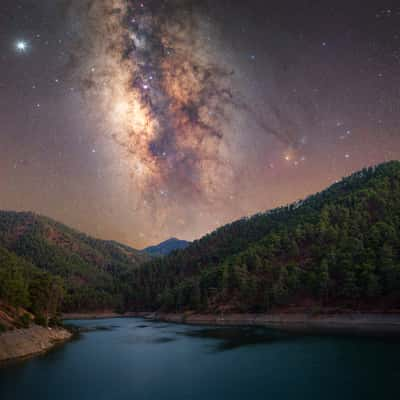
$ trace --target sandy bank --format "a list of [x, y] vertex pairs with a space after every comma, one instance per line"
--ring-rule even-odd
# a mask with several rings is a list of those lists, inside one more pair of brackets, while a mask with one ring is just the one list
[[69, 331], [59, 328], [46, 328], [34, 325], [27, 329], [17, 329], [0, 334], [0, 361], [4, 361], [31, 356], [37, 354], [44, 352], [52, 348], [56, 344], [70, 339], [72, 335]]

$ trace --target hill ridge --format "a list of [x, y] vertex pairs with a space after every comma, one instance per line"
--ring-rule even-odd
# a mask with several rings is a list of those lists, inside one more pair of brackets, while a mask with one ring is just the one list
[[64, 308], [69, 309], [116, 307], [120, 301], [120, 278], [130, 270], [149, 259], [147, 255], [126, 245], [114, 241], [97, 239], [50, 218], [30, 212], [20, 212], [0, 211], [0, 246], [41, 270], [64, 279], [66, 290], [64, 301]]
[[[291, 302], [299, 304], [308, 301], [315, 306], [333, 306], [347, 304], [351, 307], [370, 307], [373, 299], [384, 307], [395, 307], [399, 304], [400, 260], [400, 162], [392, 161], [356, 172], [320, 192], [292, 204], [247, 217], [226, 225], [194, 242], [185, 249], [159, 260], [153, 261], [133, 273], [132, 282], [136, 294], [132, 296], [131, 307], [139, 308], [194, 309], [202, 308], [208, 310], [231, 309], [237, 311], [251, 311], [264, 310]], [[387, 244], [386, 262], [374, 240], [382, 246]], [[390, 243], [384, 240], [386, 229], [393, 233]], [[325, 289], [329, 294], [329, 300], [320, 296]], [[371, 239], [369, 229], [373, 228], [376, 239]], [[141, 282], [143, 289], [135, 285], [137, 281]], [[381, 265], [386, 263], [386, 271]]]

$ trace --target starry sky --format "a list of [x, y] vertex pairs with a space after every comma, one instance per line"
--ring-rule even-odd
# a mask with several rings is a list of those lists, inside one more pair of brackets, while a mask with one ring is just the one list
[[400, 97], [400, 3], [390, 1], [238, 0], [1, 0], [0, 8], [0, 209], [31, 210], [51, 217], [95, 236], [119, 241], [141, 248], [173, 236], [191, 240], [235, 219], [295, 201], [321, 190], [346, 175], [364, 167], [400, 157], [399, 115]]

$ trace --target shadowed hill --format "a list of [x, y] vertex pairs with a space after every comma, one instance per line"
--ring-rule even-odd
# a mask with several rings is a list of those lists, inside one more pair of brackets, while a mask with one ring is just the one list
[[180, 240], [176, 238], [171, 238], [157, 245], [148, 247], [143, 250], [145, 252], [150, 255], [155, 256], [163, 256], [167, 255], [176, 250], [181, 250], [186, 248], [189, 246], [190, 242], [184, 240]]

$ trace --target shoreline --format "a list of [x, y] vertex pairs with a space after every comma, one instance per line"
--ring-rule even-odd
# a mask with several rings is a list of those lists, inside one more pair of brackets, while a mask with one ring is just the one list
[[5, 363], [24, 359], [39, 355], [48, 351], [57, 345], [64, 343], [71, 339], [73, 334], [66, 329], [62, 328], [47, 328], [36, 325], [32, 325], [31, 327], [24, 329], [16, 329], [9, 331], [0, 334], [0, 366]]
[[234, 326], [258, 326], [283, 330], [309, 331], [325, 333], [327, 332], [332, 333], [343, 331], [358, 333], [368, 332], [381, 333], [391, 333], [400, 334], [400, 313], [354, 313], [317, 314], [299, 313], [279, 313], [271, 314], [231, 313], [227, 314], [177, 313], [143, 312], [131, 312], [123, 314], [119, 314], [112, 312], [104, 312], [100, 313], [88, 313], [64, 314], [62, 319], [97, 319], [120, 318], [143, 318], [149, 320], [195, 325]]
[[102, 312], [76, 313], [66, 313], [62, 314], [62, 320], [99, 320], [103, 319], [122, 318], [143, 318], [147, 317], [152, 313], [148, 312], [129, 312], [120, 314], [115, 312], [109, 312]]
[[400, 334], [400, 314], [368, 313], [348, 313], [350, 314], [312, 315], [303, 313], [293, 314], [228, 314], [224, 315], [206, 314], [183, 314], [157, 313], [147, 318], [168, 322], [198, 325], [231, 326], [256, 326], [291, 331], [323, 333], [338, 333], [342, 332], [355, 333], [391, 333]]
[[[357, 334], [389, 334], [400, 335], [400, 313], [395, 312], [391, 313], [349, 313], [322, 314], [292, 313], [284, 313], [262, 314], [240, 313], [217, 314], [188, 312], [184, 313], [132, 312], [122, 314], [104, 311], [106, 312], [76, 313], [63, 314], [63, 320], [96, 320], [116, 318], [142, 318], [148, 320], [192, 325], [225, 326], [262, 327], [304, 333], [338, 334], [342, 333]], [[0, 334], [0, 367], [6, 363], [21, 360], [42, 354], [50, 350], [57, 345], [65, 343], [73, 337], [73, 333], [63, 328], [46, 328], [34, 324], [28, 329], [16, 329]]]

